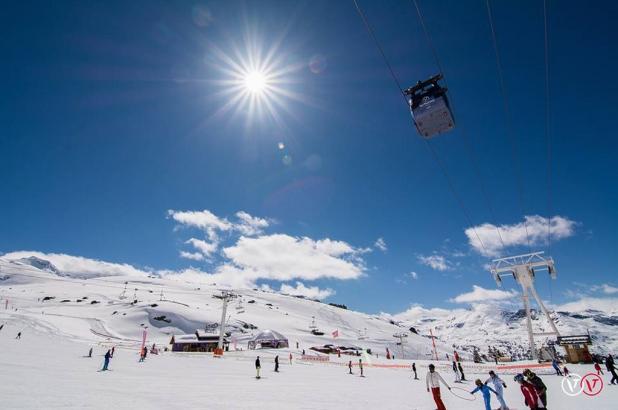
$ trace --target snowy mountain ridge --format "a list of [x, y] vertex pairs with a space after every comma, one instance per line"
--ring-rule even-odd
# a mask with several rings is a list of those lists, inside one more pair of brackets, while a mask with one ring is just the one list
[[[94, 269], [82, 274], [64, 272], [49, 261], [37, 256], [26, 256], [10, 260], [0, 258], [0, 297], [10, 302], [19, 313], [45, 327], [52, 327], [77, 339], [92, 340], [103, 338], [123, 340], [139, 340], [143, 328], [148, 327], [151, 339], [167, 344], [172, 334], [188, 333], [207, 328], [216, 331], [221, 316], [221, 301], [217, 297], [222, 287], [200, 281], [200, 277], [193, 274], [172, 275], [160, 277], [145, 274], [112, 276], [109, 271], [98, 275]], [[512, 357], [524, 357], [528, 349], [524, 312], [493, 305], [477, 304], [468, 309], [430, 309], [414, 306], [404, 313], [372, 315], [345, 309], [305, 298], [257, 289], [233, 289], [238, 296], [229, 307], [230, 317], [226, 328], [238, 343], [244, 343], [257, 331], [267, 329], [277, 330], [289, 337], [291, 344], [297, 341], [304, 346], [319, 346], [332, 343], [365, 347], [383, 354], [387, 348], [401, 357], [424, 358], [431, 356], [430, 327], [437, 339], [439, 352], [448, 353], [455, 349], [471, 354], [476, 349], [485, 354], [491, 346]], [[590, 333], [594, 342], [591, 350], [602, 353], [618, 349], [618, 312], [611, 305], [602, 310], [566, 305], [552, 313], [562, 334], [569, 335]], [[534, 311], [533, 327], [540, 332], [549, 330], [546, 319]], [[313, 320], [324, 334], [318, 337], [309, 331]], [[403, 332], [407, 335], [403, 347], [394, 336]], [[336, 329], [340, 335], [336, 340], [329, 335]], [[547, 337], [537, 339], [539, 346], [548, 341]]]

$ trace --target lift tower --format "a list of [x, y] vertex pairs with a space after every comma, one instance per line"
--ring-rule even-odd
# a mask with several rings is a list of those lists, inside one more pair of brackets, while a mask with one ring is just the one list
[[[519, 283], [522, 289], [522, 297], [526, 315], [528, 335], [531, 353], [534, 360], [538, 360], [538, 356], [535, 345], [534, 336], [549, 336], [554, 335], [558, 337], [560, 334], [553, 320], [544, 304], [540, 298], [534, 286], [535, 274], [536, 271], [547, 270], [552, 280], [556, 278], [556, 272], [553, 259], [550, 257], [545, 257], [543, 252], [536, 252], [527, 254], [503, 258], [495, 259], [491, 268], [491, 272], [499, 287], [502, 285], [502, 278], [505, 276], [513, 276], [517, 283]], [[533, 296], [539, 306], [547, 318], [553, 332], [533, 333], [532, 324], [529, 299], [529, 293]]]

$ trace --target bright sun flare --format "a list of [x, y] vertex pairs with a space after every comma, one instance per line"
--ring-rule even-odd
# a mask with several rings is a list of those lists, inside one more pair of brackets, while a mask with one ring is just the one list
[[249, 92], [254, 93], [260, 93], [266, 88], [267, 84], [266, 78], [264, 74], [257, 71], [253, 71], [246, 74], [244, 81], [245, 81], [245, 86]]

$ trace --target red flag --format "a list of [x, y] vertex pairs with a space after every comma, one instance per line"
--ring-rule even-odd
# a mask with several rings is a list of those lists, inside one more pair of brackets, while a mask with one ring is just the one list
[[333, 338], [337, 338], [339, 335], [338, 329], [337, 329], [333, 331], [332, 334]]

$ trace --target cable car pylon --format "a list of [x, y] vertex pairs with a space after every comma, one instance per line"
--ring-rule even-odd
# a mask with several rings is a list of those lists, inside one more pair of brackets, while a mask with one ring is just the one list
[[[538, 360], [534, 336], [548, 336], [555, 335], [559, 338], [560, 334], [553, 319], [536, 291], [534, 284], [536, 270], [547, 270], [552, 280], [556, 278], [556, 271], [553, 258], [544, 256], [544, 252], [536, 252], [527, 254], [509, 257], [494, 259], [491, 272], [498, 286], [502, 286], [502, 277], [511, 275], [522, 288], [522, 298], [526, 315], [527, 328], [531, 354], [533, 360]], [[534, 333], [532, 326], [532, 322], [529, 297], [530, 293], [534, 298], [546, 317], [553, 332]]]

